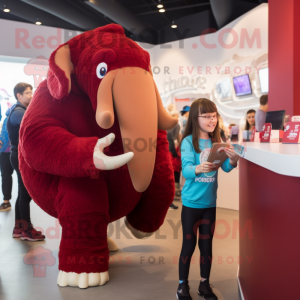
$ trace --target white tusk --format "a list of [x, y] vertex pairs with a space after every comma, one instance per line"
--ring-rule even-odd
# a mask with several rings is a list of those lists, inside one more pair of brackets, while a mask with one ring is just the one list
[[95, 165], [97, 169], [106, 170], [111, 170], [116, 169], [126, 164], [131, 160], [134, 155], [134, 153], [133, 152], [129, 152], [118, 156], [107, 156], [103, 153], [103, 149], [108, 146], [114, 141], [115, 137], [115, 136], [112, 132], [108, 135], [98, 140], [94, 150], [93, 159]]

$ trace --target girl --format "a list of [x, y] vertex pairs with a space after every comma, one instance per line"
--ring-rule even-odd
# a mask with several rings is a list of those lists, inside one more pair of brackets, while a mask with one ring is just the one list
[[245, 130], [251, 131], [252, 129], [255, 125], [255, 110], [251, 109], [247, 111], [246, 118]]
[[[199, 236], [198, 243], [201, 254], [200, 264], [201, 276], [202, 278], [199, 286], [198, 293], [205, 299], [214, 300], [218, 299], [213, 292], [209, 283], [209, 278], [211, 269], [212, 253], [212, 242], [216, 212], [217, 172], [215, 165], [206, 161], [210, 152], [211, 147], [213, 142], [220, 142], [220, 134], [217, 108], [213, 102], [207, 99], [202, 98], [194, 101], [191, 106], [189, 116], [180, 147], [181, 152], [182, 168], [183, 175], [186, 179], [182, 192], [182, 220], [183, 240], [179, 263], [179, 285], [176, 296], [180, 300], [191, 300], [188, 283], [188, 278], [190, 263], [196, 245], [197, 237], [197, 228], [199, 231]], [[236, 167], [239, 157], [234, 151], [232, 146], [225, 150], [228, 158], [221, 167], [225, 172], [229, 172]]]

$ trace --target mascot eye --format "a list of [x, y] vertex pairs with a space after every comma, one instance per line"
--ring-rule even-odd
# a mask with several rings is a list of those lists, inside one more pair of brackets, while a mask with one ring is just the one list
[[97, 77], [100, 79], [101, 79], [106, 75], [107, 71], [107, 64], [103, 62], [101, 63], [97, 66], [96, 73]]

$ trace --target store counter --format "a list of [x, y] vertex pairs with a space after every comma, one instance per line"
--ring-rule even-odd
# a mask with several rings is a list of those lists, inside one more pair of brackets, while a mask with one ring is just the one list
[[239, 172], [239, 203], [240, 225], [240, 262], [238, 274], [238, 280], [241, 293], [246, 300], [275, 299], [296, 299], [300, 293], [298, 283], [300, 263], [300, 145], [273, 143], [249, 143], [245, 143], [246, 149], [245, 157], [240, 159]]

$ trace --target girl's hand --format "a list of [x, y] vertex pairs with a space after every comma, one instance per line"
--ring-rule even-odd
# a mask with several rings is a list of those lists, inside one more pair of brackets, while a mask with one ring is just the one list
[[230, 160], [230, 164], [234, 167], [238, 166], [237, 165], [237, 163], [239, 159], [239, 155], [235, 153], [234, 148], [234, 147], [230, 146], [232, 147], [226, 148], [225, 147], [225, 151]]
[[202, 162], [201, 164], [197, 165], [195, 172], [196, 174], [197, 175], [201, 173], [208, 173], [212, 171], [216, 167], [215, 164], [208, 162]]

